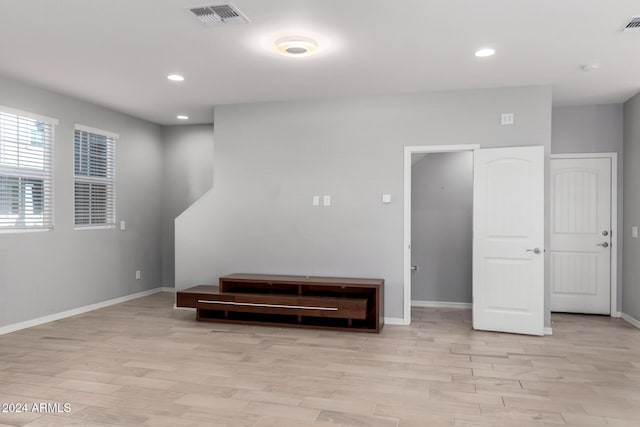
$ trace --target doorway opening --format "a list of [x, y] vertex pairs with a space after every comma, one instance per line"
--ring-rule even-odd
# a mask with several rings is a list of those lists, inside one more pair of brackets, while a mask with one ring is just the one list
[[404, 323], [409, 324], [411, 320], [411, 210], [412, 168], [411, 159], [414, 153], [442, 153], [462, 151], [473, 151], [472, 296], [472, 328], [479, 330], [544, 336], [544, 237], [545, 231], [544, 146], [528, 146], [480, 148], [476, 145], [467, 146], [443, 146], [405, 147], [404, 252]]
[[473, 153], [468, 151], [442, 153], [416, 154], [412, 155], [412, 236], [411, 240], [412, 260], [412, 276], [411, 303], [413, 307], [471, 308], [472, 298], [473, 194]]
[[405, 147], [404, 171], [404, 226], [404, 324], [411, 324], [411, 305], [434, 306], [439, 302], [446, 306], [471, 307], [472, 241], [473, 165], [473, 152], [481, 147], [476, 144], [442, 146], [415, 146]]

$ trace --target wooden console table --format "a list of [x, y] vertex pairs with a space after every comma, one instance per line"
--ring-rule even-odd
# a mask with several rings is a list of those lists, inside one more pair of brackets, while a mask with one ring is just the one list
[[197, 286], [177, 292], [177, 307], [195, 307], [197, 320], [327, 329], [339, 329], [370, 332], [380, 332], [384, 324], [383, 295], [384, 279], [366, 279], [250, 274], [233, 274], [219, 278], [219, 286]]

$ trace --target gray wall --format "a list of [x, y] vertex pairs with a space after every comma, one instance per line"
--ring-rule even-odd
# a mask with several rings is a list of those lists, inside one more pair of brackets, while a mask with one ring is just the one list
[[640, 133], [640, 94], [634, 97], [624, 105], [624, 176], [625, 182], [629, 183], [625, 189], [624, 212], [624, 225], [623, 229], [624, 234], [623, 269], [623, 294], [622, 311], [640, 321], [640, 239], [631, 237], [631, 226], [640, 226], [640, 174]]
[[162, 135], [164, 150], [164, 158], [162, 228], [162, 286], [174, 286], [174, 220], [179, 214], [212, 187], [213, 181], [213, 125], [191, 125], [189, 126], [168, 126], [162, 128]]
[[418, 270], [412, 273], [412, 300], [425, 301], [471, 303], [472, 299], [473, 187], [473, 152], [453, 152], [451, 153], [431, 153], [412, 166], [412, 265], [418, 266]]
[[[215, 283], [218, 276], [234, 272], [247, 272], [379, 277], [386, 279], [385, 316], [399, 318], [403, 316], [403, 146], [480, 143], [483, 147], [543, 145], [548, 156], [551, 142], [551, 90], [547, 87], [527, 87], [314, 101], [300, 101], [222, 106], [216, 109], [214, 187], [176, 219], [176, 287], [180, 289], [197, 284]], [[329, 207], [312, 207], [312, 195], [332, 195], [333, 206]], [[515, 126], [500, 126], [501, 112], [515, 112]], [[382, 193], [392, 193], [393, 204], [382, 205]], [[546, 292], [546, 324], [549, 325], [547, 287]]]
[[614, 152], [618, 153], [618, 187], [617, 191], [618, 201], [618, 229], [617, 247], [619, 256], [617, 261], [618, 275], [617, 283], [618, 311], [622, 307], [623, 259], [623, 246], [625, 237], [622, 226], [623, 222], [623, 191], [624, 185], [623, 148], [623, 129], [624, 113], [622, 104], [564, 107], [554, 107], [552, 111], [552, 138], [551, 153], [556, 154]]
[[[81, 101], [0, 77], [0, 105], [58, 118], [61, 124], [56, 128], [54, 189], [55, 193], [55, 227], [53, 231], [36, 233], [0, 234], [0, 326], [16, 323], [157, 287], [160, 283], [160, 224], [162, 165], [162, 146], [159, 126]], [[75, 231], [73, 225], [73, 128], [76, 123], [119, 133], [120, 137], [117, 146], [117, 220], [126, 220], [127, 230], [90, 230]], [[142, 280], [135, 280], [136, 268], [142, 271]]]

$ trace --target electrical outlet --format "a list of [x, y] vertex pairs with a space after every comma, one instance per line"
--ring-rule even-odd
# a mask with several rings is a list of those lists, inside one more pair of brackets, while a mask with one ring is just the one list
[[632, 238], [638, 238], [638, 228], [637, 226], [633, 226], [632, 229]]
[[324, 195], [323, 198], [323, 205], [326, 206], [331, 206], [331, 196], [329, 195]]
[[136, 270], [136, 280], [140, 280], [141, 278], [141, 272], [140, 270]]
[[313, 206], [319, 206], [320, 204], [320, 196], [318, 195], [314, 195], [313, 198], [312, 202]]
[[126, 222], [123, 220], [121, 220], [120, 223], [120, 230], [122, 230], [122, 231], [126, 230]]

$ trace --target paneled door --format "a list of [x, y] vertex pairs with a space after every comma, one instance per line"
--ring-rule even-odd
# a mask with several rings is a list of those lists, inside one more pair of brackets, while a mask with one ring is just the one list
[[561, 158], [551, 160], [551, 256], [550, 260], [551, 276], [551, 311], [596, 314], [610, 314], [611, 282], [611, 158]]
[[473, 329], [537, 335], [543, 335], [544, 325], [544, 148], [540, 146], [475, 150], [474, 158], [474, 231], [473, 254]]

